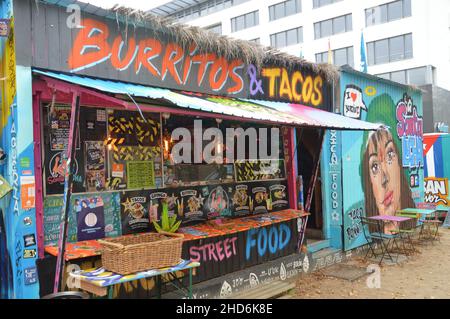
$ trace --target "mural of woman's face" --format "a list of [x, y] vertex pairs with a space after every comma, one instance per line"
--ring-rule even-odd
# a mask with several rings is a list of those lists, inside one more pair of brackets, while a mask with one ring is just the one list
[[373, 193], [378, 210], [379, 215], [395, 215], [396, 212], [401, 209], [401, 172], [399, 155], [396, 149], [391, 133], [388, 131], [383, 131], [374, 134], [369, 140], [368, 146], [370, 178]]

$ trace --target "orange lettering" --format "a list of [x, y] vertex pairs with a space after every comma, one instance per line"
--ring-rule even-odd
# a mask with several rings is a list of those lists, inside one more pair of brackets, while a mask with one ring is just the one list
[[160, 76], [158, 69], [152, 64], [151, 60], [159, 56], [162, 50], [162, 45], [158, 40], [154, 39], [148, 39], [140, 41], [139, 46], [139, 50], [135, 66], [135, 71], [137, 75], [140, 71], [142, 65], [154, 76]]
[[162, 62], [161, 73], [161, 79], [164, 81], [168, 71], [169, 72], [177, 84], [181, 86], [181, 79], [176, 68], [176, 64], [177, 64], [182, 60], [184, 56], [184, 52], [182, 48], [178, 45], [174, 43], [171, 43], [167, 45], [165, 54]]
[[203, 81], [208, 65], [216, 60], [216, 55], [214, 54], [201, 54], [193, 57], [192, 60], [195, 63], [200, 64], [198, 71], [197, 80], [198, 85], [200, 86]]
[[[218, 58], [214, 63], [210, 71], [209, 80], [210, 86], [213, 91], [219, 91], [222, 89], [226, 82], [228, 78], [228, 63], [226, 59], [224, 58]], [[217, 77], [220, 72], [220, 75], [218, 80]]]
[[124, 42], [121, 36], [119, 36], [113, 41], [111, 61], [112, 65], [115, 69], [121, 71], [126, 70], [130, 66], [134, 59], [138, 50], [138, 47], [136, 47], [136, 42], [134, 38], [130, 38], [127, 46], [128, 50], [126, 56], [121, 60], [120, 55], [121, 57], [121, 52], [124, 45]]
[[239, 60], [234, 60], [230, 63], [229, 68], [229, 70], [230, 78], [234, 81], [235, 85], [227, 90], [228, 93], [232, 94], [236, 94], [241, 92], [244, 86], [244, 82], [242, 78], [237, 72], [238, 69], [242, 69], [244, 66], [243, 62]]
[[278, 68], [271, 68], [269, 69], [263, 69], [262, 72], [262, 76], [264, 77], [268, 77], [269, 79], [269, 93], [270, 97], [274, 97], [275, 95], [275, 89], [276, 79], [280, 77], [281, 73], [281, 70]]
[[[68, 63], [70, 70], [76, 72], [105, 61], [111, 56], [110, 47], [107, 41], [109, 34], [109, 30], [106, 24], [90, 19], [84, 19], [82, 23], [83, 27], [77, 35], [73, 45], [73, 47], [69, 57]], [[89, 49], [94, 51], [89, 52], [84, 52]]]
[[286, 94], [289, 99], [289, 101], [292, 101], [292, 93], [289, 80], [289, 76], [286, 69], [283, 68], [282, 73], [280, 89], [280, 97], [284, 97]]
[[298, 91], [297, 89], [297, 86], [299, 83], [303, 85], [304, 79], [301, 73], [302, 72], [297, 71], [293, 73], [292, 80], [292, 85], [291, 83], [292, 90], [293, 100], [298, 103], [301, 102], [302, 95], [301, 94], [301, 87]]
[[191, 44], [189, 49], [190, 55], [186, 56], [183, 69], [183, 84], [185, 84], [186, 85], [188, 78], [189, 77], [192, 65], [192, 60], [191, 58], [194, 53], [197, 49], [197, 45], [195, 44]]

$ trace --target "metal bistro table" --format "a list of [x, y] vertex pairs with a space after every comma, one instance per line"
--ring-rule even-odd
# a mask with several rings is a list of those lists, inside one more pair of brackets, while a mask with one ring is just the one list
[[411, 247], [412, 251], [414, 251], [415, 250], [410, 238], [408, 237], [404, 238], [402, 234], [400, 224], [404, 222], [411, 221], [412, 219], [413, 218], [397, 216], [385, 215], [378, 215], [380, 216], [375, 216], [369, 217], [369, 219], [382, 221], [384, 224], [391, 223], [396, 223], [398, 224], [396, 232], [398, 232], [398, 235], [402, 242], [403, 248], [404, 251], [406, 255], [408, 254], [408, 250], [405, 245], [405, 240], [408, 240], [407, 241]]
[[[420, 215], [423, 217], [419, 219], [421, 230], [420, 229], [419, 239], [422, 235], [424, 230], [424, 226], [427, 224], [426, 221], [428, 217], [433, 217], [437, 220], [437, 210], [435, 209], [429, 209], [411, 208], [407, 208], [400, 211], [399, 212], [399, 213], [412, 214]], [[439, 227], [440, 226], [436, 225], [436, 229], [433, 235], [430, 230], [430, 237], [425, 239], [434, 240], [435, 240], [438, 235]]]
[[[108, 271], [103, 268], [77, 271], [70, 273], [70, 276], [81, 281], [79, 287], [83, 290], [101, 297], [107, 296], [111, 300], [113, 296], [114, 285], [122, 284], [127, 282], [155, 277], [158, 291], [158, 298], [161, 298], [161, 292], [162, 280], [161, 276], [166, 274], [171, 277], [170, 283], [176, 287], [180, 291], [187, 292], [187, 297], [192, 300], [192, 280], [193, 272], [201, 263], [183, 260], [175, 266], [149, 270], [127, 275], [122, 275]], [[189, 273], [189, 283], [187, 289], [183, 287], [180, 280], [174, 274], [174, 273], [187, 270]]]

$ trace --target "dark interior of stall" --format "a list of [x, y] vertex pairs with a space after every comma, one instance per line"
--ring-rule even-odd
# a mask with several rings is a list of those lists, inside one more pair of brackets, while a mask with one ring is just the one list
[[[144, 232], [154, 230], [152, 221], [159, 221], [161, 216], [160, 194], [167, 194], [167, 198], [183, 197], [186, 191], [196, 191], [197, 207], [192, 208], [189, 200], [184, 207], [177, 202], [169, 203], [169, 214], [178, 216], [184, 227], [204, 223], [211, 219], [226, 217], [237, 217], [274, 212], [288, 208], [287, 184], [281, 133], [277, 144], [278, 159], [259, 158], [260, 149], [255, 159], [250, 148], [263, 138], [260, 129], [267, 128], [269, 133], [273, 126], [260, 124], [164, 113], [154, 113], [81, 106], [78, 137], [76, 141], [76, 151], [72, 201], [74, 206], [69, 221], [68, 242], [77, 242]], [[44, 169], [44, 217], [45, 245], [56, 245], [59, 234], [57, 217], [60, 213], [64, 188], [64, 157], [62, 153], [67, 146], [70, 120], [70, 105], [47, 102], [42, 104], [42, 146]], [[224, 141], [218, 141], [213, 150], [212, 155], [223, 155], [224, 162], [212, 163], [206, 162], [202, 152], [199, 157], [200, 161], [196, 163], [195, 144], [200, 142], [200, 149], [204, 150], [212, 140], [195, 141], [196, 120], [201, 120], [201, 136], [209, 128], [218, 128], [224, 137]], [[191, 146], [184, 155], [191, 159], [192, 163], [177, 163], [172, 156], [172, 151], [177, 142], [173, 138], [175, 129], [181, 129], [191, 137], [186, 142]], [[55, 258], [48, 256], [38, 262], [39, 278], [48, 282], [41, 285], [41, 296], [51, 292]], [[227, 132], [229, 128], [238, 129], [234, 149], [235, 158], [227, 162]], [[85, 232], [89, 227], [85, 225], [84, 211], [96, 214], [96, 220], [103, 222], [101, 231]], [[229, 199], [228, 205], [215, 205], [228, 208], [213, 213], [209, 198], [215, 194], [217, 200], [223, 197]], [[243, 154], [238, 152], [238, 139], [241, 134], [246, 135]], [[146, 223], [133, 223], [133, 216], [149, 218]], [[269, 137], [266, 152], [271, 155], [273, 136]], [[246, 134], [248, 129], [255, 129], [256, 141]], [[139, 205], [129, 206], [135, 198], [147, 201]], [[241, 204], [242, 186], [246, 186], [245, 203]], [[257, 188], [264, 189], [264, 194], [256, 192]], [[87, 268], [95, 267], [94, 263]]]
[[[317, 129], [296, 129], [297, 147], [298, 175], [301, 175], [303, 179], [303, 184], [304, 204], [305, 206], [308, 196], [308, 190], [312, 181], [317, 161], [319, 160], [321, 148], [321, 132]], [[311, 204], [309, 211], [311, 215], [308, 220], [306, 236], [308, 240], [319, 240], [323, 239], [323, 233], [322, 229], [323, 225], [322, 199], [321, 188], [321, 181], [320, 166], [318, 167], [318, 173], [313, 190]]]

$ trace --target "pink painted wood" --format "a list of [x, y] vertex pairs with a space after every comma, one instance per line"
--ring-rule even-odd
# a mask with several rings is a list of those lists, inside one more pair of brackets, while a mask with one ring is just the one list
[[44, 240], [43, 217], [43, 169], [42, 165], [41, 134], [41, 127], [40, 104], [40, 92], [36, 91], [33, 95], [33, 125], [34, 147], [34, 164], [35, 184], [36, 194], [35, 198], [36, 220], [36, 228], [38, 240], [38, 252], [39, 258], [44, 258]]
[[385, 215], [381, 216], [373, 216], [368, 218], [374, 220], [379, 220], [393, 222], [404, 222], [410, 220], [411, 220], [411, 218], [396, 216]]

